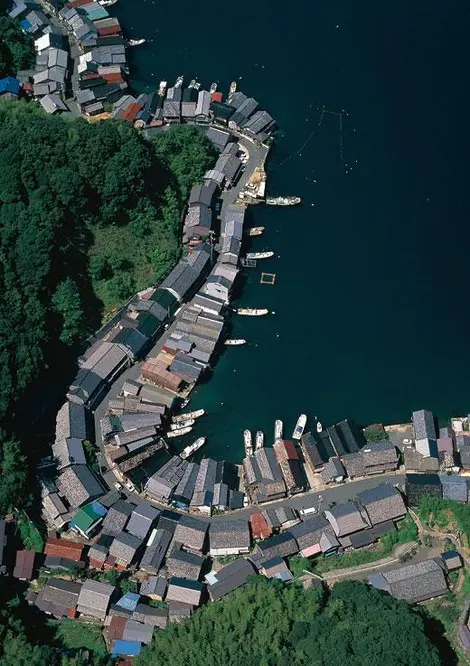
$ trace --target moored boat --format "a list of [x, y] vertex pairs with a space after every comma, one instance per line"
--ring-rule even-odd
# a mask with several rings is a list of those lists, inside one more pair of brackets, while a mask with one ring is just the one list
[[159, 89], [158, 92], [159, 96], [164, 97], [166, 92], [167, 86], [167, 81], [161, 81], [159, 85]]
[[282, 440], [283, 432], [283, 424], [282, 420], [276, 420], [275, 423], [274, 434], [274, 438], [275, 442], [279, 440]]
[[307, 420], [307, 416], [305, 414], [301, 414], [298, 419], [294, 430], [292, 438], [299, 440], [302, 435], [304, 431], [306, 424]]
[[256, 449], [257, 451], [261, 449], [263, 447], [264, 443], [264, 433], [261, 431], [257, 431], [256, 434]]
[[192, 79], [189, 84], [188, 87], [190, 89], [195, 88], [196, 80], [197, 79]]
[[236, 81], [232, 81], [230, 85], [229, 91], [230, 95], [236, 92], [237, 88], [237, 84]]
[[180, 430], [171, 430], [166, 433], [167, 438], [174, 438], [176, 437], [185, 435], [191, 432], [192, 428], [191, 426], [187, 426]]
[[98, 4], [99, 4], [104, 7], [106, 6], [110, 6], [116, 4], [117, 0], [98, 0]]
[[317, 421], [316, 429], [318, 434], [319, 433], [322, 432], [323, 428], [321, 421]]
[[237, 346], [246, 344], [246, 340], [244, 339], [228, 339], [224, 341], [224, 344], [228, 346]]
[[183, 414], [180, 414], [172, 417], [172, 423], [180, 423], [186, 421], [197, 419], [205, 414], [205, 409], [200, 409], [194, 411]]
[[194, 419], [188, 419], [175, 423], [171, 423], [170, 426], [170, 430], [175, 431], [179, 431], [183, 430], [188, 427], [192, 427], [194, 425], [195, 421]]
[[253, 455], [252, 436], [250, 430], [246, 429], [244, 432], [244, 441], [245, 453], [246, 457], [249, 457]]
[[129, 39], [127, 43], [128, 43], [128, 45], [132, 47], [140, 45], [144, 43], [145, 43], [146, 40], [142, 38], [143, 39]]
[[288, 197], [269, 197], [265, 200], [267, 205], [280, 205], [278, 206], [296, 205], [301, 202], [301, 197], [290, 196]]
[[271, 257], [275, 255], [273, 251], [266, 251], [264, 252], [250, 252], [246, 254], [246, 259], [252, 259], [256, 260], [261, 259], [266, 259]]
[[237, 314], [247, 316], [261, 316], [266, 315], [270, 312], [269, 311], [268, 309], [264, 309], [242, 308], [238, 308], [236, 311]]
[[178, 76], [174, 85], [175, 88], [179, 88], [182, 86], [184, 79], [185, 78], [181, 75], [182, 76]]
[[210, 87], [210, 89], [209, 91], [211, 94], [217, 91], [217, 83], [215, 82], [213, 82]]
[[189, 397], [185, 399], [184, 399], [182, 403], [181, 404], [181, 409], [184, 409], [189, 403], [191, 399]]
[[180, 453], [180, 457], [184, 459], [188, 458], [191, 455], [200, 449], [204, 444], [206, 440], [206, 438], [205, 437], [201, 437], [196, 440], [192, 444], [187, 447]]
[[257, 227], [253, 227], [249, 229], [248, 228], [247, 234], [250, 236], [258, 236], [262, 234], [265, 228], [264, 226], [261, 226]]

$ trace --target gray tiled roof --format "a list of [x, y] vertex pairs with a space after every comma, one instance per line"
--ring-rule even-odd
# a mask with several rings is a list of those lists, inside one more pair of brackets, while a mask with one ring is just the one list
[[376, 468], [384, 465], [387, 466], [392, 464], [396, 466], [398, 459], [397, 451], [390, 440], [383, 440], [376, 442], [367, 444], [362, 450], [364, 464], [365, 468], [372, 467]]
[[289, 528], [288, 531], [296, 540], [300, 550], [305, 550], [318, 546], [324, 553], [339, 545], [331, 525], [323, 516], [315, 516]]
[[174, 577], [169, 579], [169, 582], [166, 599], [169, 602], [174, 601], [196, 606], [200, 604], [203, 588], [202, 584], [192, 580]]
[[338, 457], [332, 457], [325, 465], [322, 474], [323, 480], [326, 482], [330, 482], [334, 480], [339, 477], [345, 477], [345, 471], [343, 465]]
[[391, 520], [398, 519], [406, 514], [406, 508], [403, 500], [399, 492], [391, 485], [387, 483], [383, 483], [376, 487], [359, 493], [357, 497], [358, 500], [366, 510], [367, 514], [372, 525]]
[[115, 537], [110, 547], [109, 552], [111, 556], [116, 557], [116, 559], [129, 565], [135, 557], [137, 551], [142, 544], [142, 540], [132, 535], [125, 532], [122, 532]]
[[183, 515], [176, 526], [174, 537], [176, 541], [191, 550], [202, 551], [203, 549], [207, 531], [209, 525], [208, 523], [188, 515]]
[[121, 533], [125, 526], [135, 507], [131, 504], [121, 499], [120, 499], [112, 506], [111, 506], [103, 522], [102, 529], [104, 533], [116, 536]]
[[157, 528], [153, 530], [147, 543], [147, 546], [140, 563], [140, 568], [150, 573], [156, 574], [160, 569], [169, 547], [172, 539], [172, 533], [164, 529]]
[[140, 503], [133, 511], [126, 528], [129, 533], [141, 539], [145, 539], [153, 524], [160, 514], [161, 512], [147, 503]]
[[412, 416], [414, 435], [415, 439], [422, 439], [427, 438], [436, 440], [437, 436], [433, 414], [428, 410], [422, 410], [414, 411]]
[[67, 609], [71, 609], [76, 607], [81, 589], [81, 584], [76, 583], [58, 578], [51, 577], [48, 581], [45, 586], [42, 593], [42, 597], [44, 601], [63, 607]]
[[195, 580], [198, 580], [205, 558], [192, 553], [190, 553], [180, 550], [175, 550], [166, 561], [166, 566], [169, 577], [173, 576]]
[[63, 470], [58, 479], [58, 485], [61, 495], [65, 496], [71, 507], [78, 508], [83, 504], [104, 494], [104, 490], [101, 484], [91, 471], [87, 465], [72, 465]]
[[365, 472], [363, 456], [361, 452], [346, 454], [341, 458], [346, 470], [349, 477], [353, 478], [365, 475]]
[[244, 519], [214, 521], [210, 524], [209, 533], [210, 551], [225, 549], [238, 549], [242, 550], [249, 549], [251, 545], [251, 539], [248, 521]]
[[211, 580], [216, 580], [208, 585], [208, 592], [212, 601], [219, 599], [235, 589], [245, 584], [249, 577], [256, 574], [254, 567], [247, 559], [239, 558], [238, 559], [214, 573], [211, 572]]
[[77, 610], [85, 615], [102, 619], [106, 616], [106, 612], [108, 608], [111, 597], [115, 589], [113, 585], [89, 579], [88, 578], [82, 586], [79, 596]]
[[357, 531], [367, 528], [368, 524], [356, 505], [352, 502], [348, 502], [331, 508], [325, 511], [325, 516], [332, 526], [336, 536], [345, 536]]
[[123, 640], [142, 643], [146, 644], [151, 642], [153, 634], [153, 627], [149, 625], [145, 625], [140, 623], [133, 619], [129, 619], [126, 623], [124, 628], [123, 635]]
[[159, 596], [163, 598], [165, 596], [167, 585], [167, 580], [160, 576], [152, 575], [146, 580], [141, 583], [139, 593], [144, 596], [149, 596], [154, 595]]
[[257, 548], [264, 559], [269, 559], [275, 556], [286, 557], [293, 555], [299, 552], [299, 548], [295, 539], [291, 533], [287, 531], [278, 535], [269, 538], [264, 541], [257, 544]]
[[168, 608], [156, 608], [142, 604], [138, 604], [133, 614], [132, 618], [137, 621], [152, 627], [158, 627], [165, 630], [168, 622]]
[[380, 574], [371, 577], [370, 582], [374, 587], [387, 590], [389, 593], [399, 599], [403, 599], [409, 602], [417, 602], [441, 595], [447, 592], [447, 587], [442, 568], [432, 559], [413, 564], [407, 565], [397, 569]]
[[443, 499], [449, 499], [458, 501], [467, 502], [467, 481], [464, 477], [458, 476], [440, 475], [440, 477], [442, 488], [442, 495]]

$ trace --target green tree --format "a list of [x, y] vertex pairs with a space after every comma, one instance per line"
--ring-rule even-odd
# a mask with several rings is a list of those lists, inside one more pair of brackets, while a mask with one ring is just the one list
[[5, 441], [3, 445], [1, 464], [0, 489], [0, 514], [4, 515], [14, 509], [20, 509], [24, 507], [28, 504], [29, 499], [27, 491], [28, 469], [26, 456], [22, 453], [20, 445], [17, 441]]
[[80, 337], [82, 323], [84, 316], [79, 291], [75, 281], [69, 277], [59, 283], [55, 292], [52, 297], [52, 303], [55, 310], [62, 318], [62, 330], [60, 336], [61, 341], [67, 344], [71, 344]]

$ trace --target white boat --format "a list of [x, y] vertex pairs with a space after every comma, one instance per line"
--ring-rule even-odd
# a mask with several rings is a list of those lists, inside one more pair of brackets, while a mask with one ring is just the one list
[[280, 205], [278, 206], [296, 205], [301, 202], [301, 197], [290, 196], [288, 197], [269, 197], [265, 200], [267, 205]]
[[317, 421], [316, 429], [318, 434], [319, 433], [322, 432], [323, 428], [321, 421]]
[[174, 85], [175, 88], [179, 88], [182, 86], [184, 79], [184, 77], [183, 76], [179, 76], [176, 80], [176, 81]]
[[192, 444], [187, 447], [180, 453], [180, 457], [184, 460], [201, 448], [204, 444], [206, 440], [206, 438], [205, 437], [201, 437], [196, 440]]
[[247, 316], [261, 316], [266, 315], [270, 312], [269, 311], [268, 309], [264, 309], [242, 308], [238, 308], [236, 311], [237, 314]]
[[158, 94], [162, 97], [164, 97], [166, 92], [167, 86], [167, 81], [161, 81], [159, 85], [159, 89]]
[[189, 89], [195, 88], [196, 84], [196, 79], [192, 79], [189, 84], [188, 86], [188, 90]]
[[270, 258], [275, 255], [273, 251], [267, 251], [265, 252], [250, 252], [246, 254], [246, 259], [255, 259], [253, 260], [261, 259], [265, 259]]
[[172, 423], [180, 423], [185, 421], [197, 419], [205, 414], [205, 409], [200, 409], [188, 413], [176, 415], [172, 417]]
[[283, 424], [282, 420], [276, 420], [275, 423], [274, 434], [274, 438], [275, 442], [279, 440], [282, 440], [283, 432]]
[[236, 92], [237, 86], [237, 85], [236, 81], [232, 81], [230, 85], [229, 92], [230, 96], [231, 95]]
[[182, 403], [181, 404], [181, 409], [183, 409], [189, 404], [191, 399], [189, 397], [185, 399], [184, 399]]
[[192, 427], [188, 426], [180, 430], [171, 430], [165, 435], [169, 438], [173, 438], [185, 435], [192, 431]]
[[307, 416], [305, 414], [301, 414], [298, 419], [294, 430], [292, 438], [297, 440], [300, 439], [304, 431], [306, 424], [307, 420]]
[[264, 226], [261, 226], [257, 227], [253, 227], [249, 229], [248, 230], [248, 235], [251, 236], [258, 236], [262, 234], [265, 228]]
[[98, 4], [105, 7], [106, 6], [110, 6], [116, 4], [117, 0], [98, 0]]
[[237, 346], [246, 344], [246, 340], [244, 339], [228, 339], [224, 341], [224, 344], [228, 346]]
[[196, 80], [193, 87], [195, 90], [199, 90], [201, 86], [201, 83]]
[[261, 431], [257, 431], [256, 434], [256, 449], [257, 451], [261, 449], [263, 447], [264, 443], [264, 433]]
[[194, 419], [188, 419], [175, 423], [171, 423], [170, 426], [170, 430], [175, 431], [179, 431], [183, 430], [188, 427], [192, 427], [194, 425], [195, 421]]
[[217, 83], [215, 82], [213, 82], [210, 87], [210, 89], [209, 91], [211, 94], [217, 91]]
[[140, 45], [144, 43], [145, 43], [146, 40], [142, 38], [143, 39], [129, 39], [128, 41], [128, 45], [132, 47]]
[[252, 436], [250, 431], [245, 429], [244, 434], [244, 439], [245, 453], [246, 457], [249, 457], [253, 455]]

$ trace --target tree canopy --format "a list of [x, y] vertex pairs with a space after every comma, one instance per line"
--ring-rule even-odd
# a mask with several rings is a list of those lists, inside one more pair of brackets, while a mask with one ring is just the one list
[[18, 22], [3, 14], [3, 8], [0, 3], [0, 78], [10, 75], [16, 74], [19, 70], [28, 68], [32, 66], [35, 60], [35, 52], [33, 39], [22, 30]]

